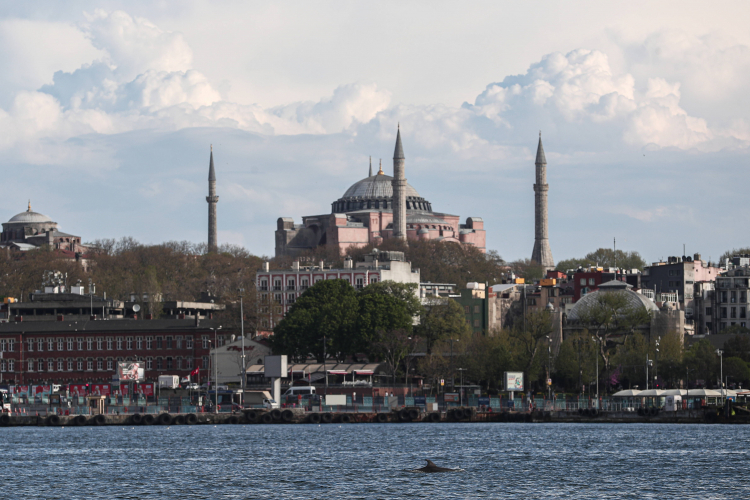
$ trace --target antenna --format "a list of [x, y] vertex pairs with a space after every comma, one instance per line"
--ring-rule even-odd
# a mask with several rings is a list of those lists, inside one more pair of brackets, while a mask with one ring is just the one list
[[613, 241], [614, 247], [613, 249], [614, 253], [614, 265], [615, 271], [617, 268], [617, 263], [616, 244], [616, 237], [613, 237]]

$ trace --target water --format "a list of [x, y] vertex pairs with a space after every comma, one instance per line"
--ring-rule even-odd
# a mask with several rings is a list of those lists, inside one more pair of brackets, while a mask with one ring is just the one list
[[[413, 424], [321, 425], [274, 425], [135, 427], [0, 428], [0, 442], [3, 446], [1, 498], [38, 499], [250, 499], [281, 498], [287, 499], [508, 498], [642, 499], [646, 498], [731, 499], [750, 497], [748, 442], [750, 426], [709, 425], [525, 424]], [[456, 473], [421, 474], [404, 471], [423, 466], [427, 457], [440, 466], [465, 469]]]

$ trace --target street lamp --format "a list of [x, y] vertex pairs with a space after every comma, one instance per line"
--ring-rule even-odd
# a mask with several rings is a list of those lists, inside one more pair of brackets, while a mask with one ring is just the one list
[[244, 408], [244, 398], [246, 378], [245, 342], [244, 344], [245, 337], [244, 334], [244, 317], [243, 302], [244, 288], [239, 288], [241, 312], [241, 347], [242, 351], [241, 358], [242, 363], [241, 384], [241, 398], [240, 403]]
[[[596, 396], [597, 407], [598, 409], [598, 404], [599, 384], [599, 375], [598, 358], [599, 353], [597, 350], [596, 355]], [[593, 340], [598, 343], [600, 341], [598, 337], [593, 337], [592, 335], [592, 340]]]
[[[214, 332], [214, 359], [215, 389], [215, 413], [218, 414], [218, 353], [217, 330], [223, 329], [221, 325], [217, 328], [210, 328], [208, 329]], [[209, 342], [210, 345], [210, 339]]]
[[462, 397], [464, 388], [463, 387], [463, 371], [467, 370], [464, 368], [457, 368], [458, 371], [460, 371], [460, 377], [461, 383], [460, 381], [459, 399], [460, 397], [459, 404], [460, 406], [464, 406], [463, 405]]
[[650, 366], [653, 366], [653, 361], [647, 358], [646, 363], [646, 390], [648, 390], [649, 384], [649, 379], [648, 370]]
[[660, 342], [660, 338], [659, 336], [655, 342], [655, 353], [654, 376], [654, 381], [655, 379], [654, 388], [658, 390], [658, 358]]
[[723, 350], [717, 348], [716, 353], [720, 358], [720, 381], [721, 393], [722, 401], [724, 398], [724, 391], [723, 370]]
[[548, 399], [551, 399], [551, 348], [552, 340], [550, 336], [546, 336], [547, 340], [549, 344], [548, 347], [548, 378], [547, 382], [548, 390]]
[[459, 341], [459, 339], [448, 339], [450, 343], [450, 354], [451, 362], [450, 360], [451, 374], [451, 387], [455, 390], [454, 376], [453, 363], [453, 343]]

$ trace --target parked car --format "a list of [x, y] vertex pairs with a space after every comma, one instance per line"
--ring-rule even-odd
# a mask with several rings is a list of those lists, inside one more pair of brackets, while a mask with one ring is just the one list
[[195, 383], [190, 383], [185, 386], [186, 391], [187, 390], [200, 390], [200, 388], [199, 384]]

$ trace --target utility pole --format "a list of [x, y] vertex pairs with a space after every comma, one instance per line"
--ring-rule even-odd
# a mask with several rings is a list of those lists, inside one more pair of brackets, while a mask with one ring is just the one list
[[217, 330], [223, 329], [221, 325], [217, 328], [208, 328], [214, 332], [214, 376], [215, 385], [214, 389], [215, 393], [215, 414], [218, 414], [218, 353]]
[[[599, 368], [598, 363], [599, 353], [597, 349], [596, 354], [596, 395], [597, 409], [598, 407], [599, 383]], [[597, 343], [601, 341], [598, 338], [592, 337], [592, 341], [593, 339]]]
[[246, 379], [246, 366], [244, 326], [244, 318], [243, 301], [244, 289], [240, 287], [239, 291], [240, 295], [241, 317], [241, 347], [242, 351], [241, 358], [242, 365], [241, 382], [241, 398], [240, 403], [244, 408], [244, 398]]
[[720, 358], [720, 379], [721, 393], [722, 401], [724, 398], [724, 390], [723, 369], [723, 350], [717, 348], [716, 353]]

